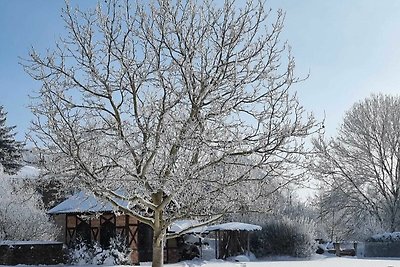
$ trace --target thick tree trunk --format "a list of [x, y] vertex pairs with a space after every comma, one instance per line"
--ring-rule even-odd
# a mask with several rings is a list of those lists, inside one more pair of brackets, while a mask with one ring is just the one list
[[161, 242], [158, 242], [156, 237], [154, 237], [153, 240], [153, 250], [152, 263], [152, 267], [162, 267], [163, 265], [164, 254], [163, 252], [164, 248], [163, 247], [164, 243], [161, 239]]
[[[162, 209], [156, 209], [154, 212], [153, 238], [153, 248], [152, 267], [162, 267], [164, 258], [163, 252], [164, 248], [164, 232], [162, 228], [163, 222], [163, 213]], [[152, 195], [153, 203], [157, 205], [157, 206], [161, 205], [163, 197], [163, 195], [162, 191], [158, 191], [158, 192]]]

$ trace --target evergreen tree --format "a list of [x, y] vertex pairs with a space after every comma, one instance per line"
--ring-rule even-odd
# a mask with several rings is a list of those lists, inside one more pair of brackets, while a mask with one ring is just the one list
[[23, 147], [23, 143], [15, 140], [16, 133], [13, 132], [16, 126], [6, 126], [6, 120], [7, 112], [3, 111], [3, 106], [0, 106], [0, 166], [2, 166], [4, 172], [10, 174], [14, 174], [19, 170], [21, 166], [20, 162], [22, 149]]

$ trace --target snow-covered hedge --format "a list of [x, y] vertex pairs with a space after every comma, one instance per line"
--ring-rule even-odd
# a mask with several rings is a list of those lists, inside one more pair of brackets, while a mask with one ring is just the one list
[[312, 255], [315, 251], [316, 247], [313, 234], [313, 226], [312, 222], [303, 219], [301, 222], [288, 219], [281, 219], [279, 220], [270, 220], [263, 225], [261, 231], [253, 232], [251, 240], [251, 251], [255, 254], [257, 258], [269, 256], [279, 256], [308, 257]]
[[391, 232], [393, 233], [389, 233], [377, 234], [372, 236], [366, 241], [373, 242], [396, 242], [400, 241], [400, 232]]

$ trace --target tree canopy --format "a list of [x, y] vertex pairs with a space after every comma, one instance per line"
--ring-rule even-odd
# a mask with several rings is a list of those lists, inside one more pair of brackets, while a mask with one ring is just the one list
[[337, 136], [329, 141], [321, 140], [315, 140], [314, 144], [318, 153], [313, 168], [315, 175], [323, 180], [329, 193], [326, 203], [329, 207], [335, 206], [337, 211], [343, 209], [354, 231], [371, 221], [377, 222], [376, 229], [382, 229], [386, 231], [398, 231], [400, 223], [400, 111], [400, 98], [396, 96], [384, 95], [380, 94], [371, 96], [355, 104], [346, 114]]
[[[227, 0], [219, 4], [208, 1], [169, 1], [159, 0], [147, 5], [122, 1], [108, 1], [91, 10], [79, 11], [67, 5], [63, 15], [68, 34], [57, 43], [56, 48], [43, 56], [33, 50], [25, 64], [26, 71], [42, 84], [32, 109], [37, 119], [33, 122], [34, 140], [47, 155], [46, 169], [50, 174], [78, 182], [98, 196], [113, 202], [117, 197], [129, 201], [129, 207], [119, 207], [121, 212], [134, 216], [154, 229], [153, 252], [153, 266], [162, 266], [162, 248], [169, 226], [173, 221], [186, 218], [197, 218], [204, 224], [219, 218], [225, 213], [260, 208], [253, 205], [255, 199], [266, 196], [300, 177], [300, 172], [294, 170], [304, 154], [303, 140], [319, 128], [311, 114], [306, 114], [290, 86], [299, 81], [294, 74], [294, 60], [286, 43], [279, 41], [285, 15], [282, 11], [272, 14], [264, 6], [263, 2], [246, 2], [239, 8], [234, 1]], [[122, 187], [125, 193], [118, 193]]]

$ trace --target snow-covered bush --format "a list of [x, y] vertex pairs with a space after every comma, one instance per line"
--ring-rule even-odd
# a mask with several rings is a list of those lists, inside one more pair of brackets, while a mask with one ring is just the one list
[[33, 180], [23, 179], [17, 175], [9, 175], [2, 173], [0, 169], [0, 240], [19, 240], [23, 241], [28, 240], [54, 240], [57, 233], [57, 228], [46, 213], [40, 195], [36, 192]]
[[399, 242], [400, 240], [400, 232], [391, 232], [393, 233], [389, 233], [377, 234], [372, 236], [366, 241], [373, 242]]
[[90, 264], [92, 261], [95, 249], [84, 242], [77, 242], [77, 243], [74, 247], [70, 249], [69, 254], [69, 258], [70, 264], [77, 265], [81, 265]]
[[313, 231], [313, 224], [310, 220], [304, 219], [296, 221], [288, 219], [280, 219], [278, 220], [271, 220], [267, 222], [262, 226], [262, 230], [252, 234], [252, 237], [250, 242], [251, 250], [257, 257], [274, 256], [283, 255], [297, 257], [310, 257], [315, 251], [316, 245], [314, 240]]
[[89, 264], [104, 265], [123, 265], [130, 264], [130, 252], [129, 248], [125, 244], [125, 240], [119, 236], [110, 240], [110, 246], [106, 249], [102, 248], [98, 243], [96, 243], [89, 245], [84, 242], [79, 242], [70, 250], [69, 255], [70, 264], [77, 265], [85, 265]]

